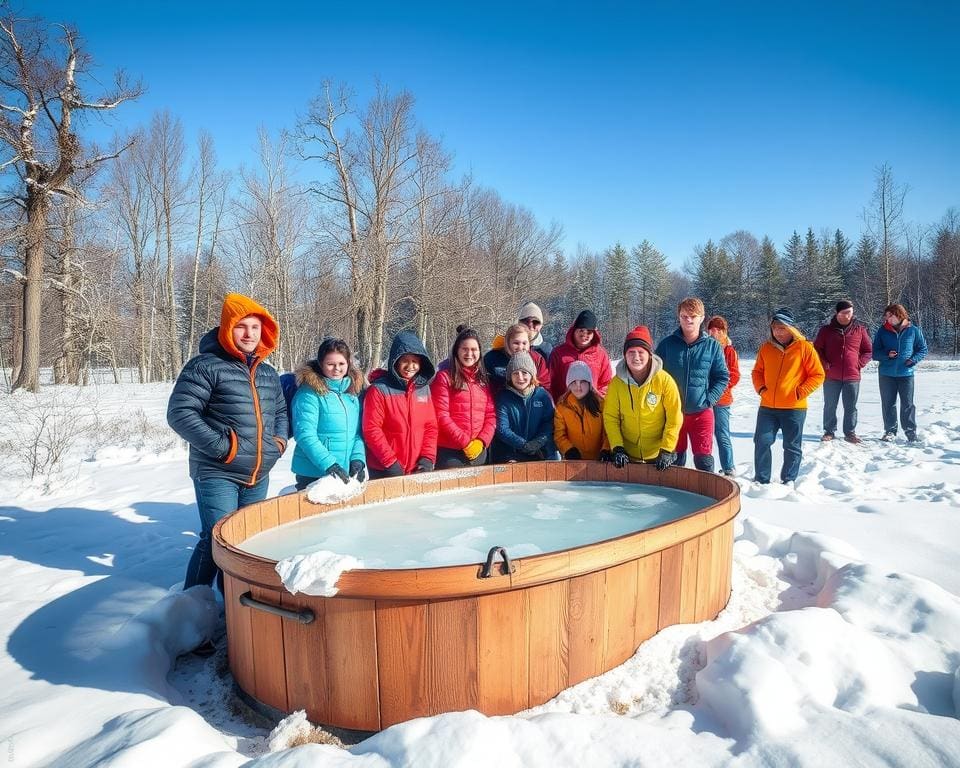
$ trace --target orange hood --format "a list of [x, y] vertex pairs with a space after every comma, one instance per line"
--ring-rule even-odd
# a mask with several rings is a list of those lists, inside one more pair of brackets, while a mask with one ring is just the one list
[[263, 359], [276, 349], [279, 339], [279, 328], [277, 322], [267, 310], [251, 298], [237, 293], [230, 293], [224, 298], [218, 335], [218, 340], [221, 346], [231, 355], [244, 361], [245, 355], [235, 344], [232, 337], [232, 332], [237, 323], [245, 317], [252, 315], [259, 317], [262, 323], [261, 339], [254, 355], [259, 359]]

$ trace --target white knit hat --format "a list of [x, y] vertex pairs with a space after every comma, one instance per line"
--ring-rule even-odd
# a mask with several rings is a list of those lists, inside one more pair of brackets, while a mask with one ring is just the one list
[[536, 303], [532, 302], [529, 302], [520, 307], [518, 314], [518, 321], [528, 318], [534, 318], [543, 323], [544, 319], [542, 311]]
[[580, 380], [587, 381], [593, 387], [593, 376], [592, 371], [586, 363], [578, 360], [571, 363], [566, 374], [566, 386], [569, 387], [572, 382]]

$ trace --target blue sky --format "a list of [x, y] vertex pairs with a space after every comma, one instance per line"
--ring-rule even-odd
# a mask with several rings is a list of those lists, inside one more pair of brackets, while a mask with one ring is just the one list
[[630, 247], [647, 237], [679, 266], [697, 244], [742, 228], [782, 244], [795, 229], [840, 227], [854, 240], [861, 230], [860, 213], [872, 194], [876, 166], [888, 162], [897, 181], [910, 185], [905, 215], [913, 222], [935, 223], [949, 206], [960, 206], [960, 68], [956, 56], [960, 3], [443, 3], [313, 3], [179, 2], [149, 3], [52, 1], [30, 3], [28, 11], [77, 25], [106, 83], [118, 66], [142, 78], [149, 91], [138, 103], [119, 110], [113, 124], [132, 127], [164, 107], [181, 118], [190, 137], [203, 127], [213, 134], [222, 165], [254, 162], [257, 127], [290, 128], [325, 79], [345, 82], [364, 100], [378, 79], [393, 90], [407, 89], [416, 97], [418, 121], [455, 155], [456, 169], [532, 210], [543, 223], [561, 222], [568, 253], [580, 243], [598, 251], [619, 240]]

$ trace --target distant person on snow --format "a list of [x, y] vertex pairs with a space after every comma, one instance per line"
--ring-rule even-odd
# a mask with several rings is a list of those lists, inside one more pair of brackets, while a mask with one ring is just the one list
[[558, 402], [567, 390], [566, 379], [567, 370], [573, 362], [580, 361], [587, 365], [593, 373], [594, 387], [601, 398], [605, 396], [612, 374], [611, 363], [606, 351], [603, 347], [596, 316], [591, 310], [582, 310], [566, 333], [566, 341], [555, 348], [549, 358], [551, 391], [554, 401]]
[[652, 352], [652, 339], [647, 326], [637, 326], [627, 334], [623, 347], [623, 359], [617, 364], [616, 373], [609, 386], [603, 409], [604, 426], [608, 441], [612, 449], [612, 460], [617, 468], [623, 468], [630, 462], [654, 463], [658, 471], [664, 471], [676, 462], [675, 448], [682, 425], [683, 417], [679, 392], [675, 381], [663, 368], [661, 359]]
[[732, 391], [741, 378], [738, 355], [728, 335], [728, 323], [724, 317], [716, 315], [707, 322], [707, 332], [721, 345], [730, 377], [726, 389], [713, 408], [714, 414], [714, 434], [717, 444], [722, 474], [729, 476], [734, 476], [735, 467], [730, 428], [730, 407], [733, 401]]
[[783, 464], [780, 477], [783, 483], [791, 483], [797, 478], [802, 458], [802, 433], [807, 411], [807, 398], [824, 382], [824, 372], [818, 355], [812, 344], [806, 340], [796, 326], [791, 310], [783, 307], [774, 313], [771, 323], [771, 337], [760, 346], [752, 373], [754, 388], [761, 397], [754, 438], [755, 448], [755, 481], [762, 484], [769, 483], [772, 469], [771, 448], [779, 431], [783, 432]]
[[[195, 490], [202, 529], [185, 574], [184, 589], [217, 581], [222, 592], [222, 576], [212, 557], [212, 529], [218, 520], [241, 507], [263, 500], [267, 496], [268, 474], [285, 449], [288, 432], [288, 413], [277, 372], [263, 360], [276, 348], [279, 340], [279, 326], [267, 310], [245, 295], [227, 294], [222, 305], [220, 326], [206, 333], [199, 342], [200, 353], [186, 363], [174, 386], [167, 408], [167, 422], [189, 445], [189, 467]], [[206, 642], [197, 652], [210, 653], [214, 647]]]
[[823, 387], [824, 406], [823, 413], [823, 435], [820, 440], [826, 442], [834, 440], [838, 421], [837, 416], [838, 401], [843, 400], [843, 435], [847, 442], [857, 444], [863, 442], [856, 434], [858, 415], [857, 406], [862, 368], [871, 360], [872, 348], [869, 332], [866, 326], [854, 317], [854, 304], [848, 300], [837, 301], [833, 318], [820, 328], [814, 343], [826, 375]]
[[685, 466], [687, 444], [689, 439], [695, 468], [712, 473], [714, 466], [712, 451], [714, 427], [713, 407], [723, 395], [729, 382], [729, 374], [722, 349], [719, 343], [702, 329], [705, 313], [703, 302], [699, 298], [687, 297], [678, 304], [678, 327], [674, 333], [661, 340], [656, 349], [656, 353], [662, 361], [664, 370], [674, 378], [680, 394], [684, 417], [676, 448], [678, 466]]
[[411, 331], [402, 331], [392, 340], [387, 369], [377, 369], [369, 374], [370, 386], [364, 395], [362, 413], [362, 428], [371, 479], [393, 477], [434, 470], [437, 457], [438, 424], [429, 385], [434, 375], [434, 368], [420, 339]]
[[360, 398], [365, 382], [362, 373], [353, 363], [350, 347], [343, 340], [327, 338], [320, 344], [316, 359], [307, 361], [296, 372], [297, 388], [292, 401], [291, 417], [296, 444], [292, 461], [292, 470], [296, 477], [296, 488], [301, 491], [320, 477], [333, 476], [346, 483], [351, 476], [362, 482], [366, 477], [366, 457], [361, 431]]
[[900, 304], [890, 304], [884, 310], [883, 323], [876, 333], [873, 342], [873, 359], [879, 361], [879, 383], [884, 431], [882, 440], [889, 442], [895, 439], [898, 428], [896, 406], [898, 397], [900, 402], [900, 422], [909, 443], [917, 441], [916, 409], [914, 403], [914, 368], [927, 356], [928, 348], [921, 329], [911, 324], [907, 310]]

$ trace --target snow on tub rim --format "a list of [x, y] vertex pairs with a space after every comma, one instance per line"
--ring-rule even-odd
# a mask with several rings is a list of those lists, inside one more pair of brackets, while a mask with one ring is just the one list
[[[713, 619], [730, 597], [734, 518], [740, 509], [739, 485], [722, 476], [676, 466], [660, 474], [650, 465], [631, 464], [623, 470], [598, 462], [565, 461], [500, 465], [444, 471], [371, 481], [364, 494], [337, 505], [313, 505], [301, 494], [268, 499], [224, 517], [214, 528], [214, 558], [224, 573], [229, 664], [238, 686], [257, 702], [284, 713], [304, 708], [312, 721], [352, 730], [375, 731], [415, 717], [474, 708], [488, 715], [511, 714], [545, 702], [564, 689], [625, 662], [641, 643], [666, 626]], [[671, 522], [608, 540], [511, 561], [509, 570], [498, 558], [490, 577], [482, 577], [482, 564], [403, 569], [359, 569], [342, 573], [333, 598], [286, 592], [271, 560], [242, 551], [241, 542], [260, 531], [330, 510], [438, 491], [509, 483], [559, 480], [642, 484], [675, 488], [710, 497], [714, 503]]]

